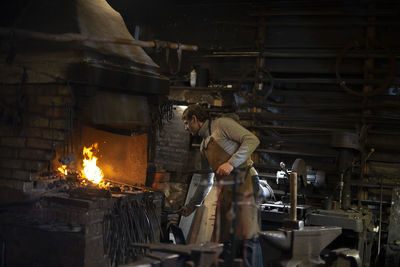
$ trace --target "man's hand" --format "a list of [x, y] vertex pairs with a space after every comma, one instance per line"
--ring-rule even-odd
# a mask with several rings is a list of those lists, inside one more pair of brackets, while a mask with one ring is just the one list
[[178, 211], [178, 213], [186, 217], [190, 215], [193, 211], [194, 210], [190, 210], [187, 206], [185, 206], [181, 207]]
[[216, 172], [216, 174], [226, 176], [230, 174], [234, 168], [229, 162], [226, 162], [224, 163], [218, 167], [218, 168]]

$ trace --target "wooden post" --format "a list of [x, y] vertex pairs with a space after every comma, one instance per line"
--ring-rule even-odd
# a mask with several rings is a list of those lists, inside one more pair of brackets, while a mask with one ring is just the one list
[[290, 211], [289, 213], [291, 222], [292, 221], [296, 221], [297, 219], [297, 173], [295, 172], [291, 172], [290, 175]]

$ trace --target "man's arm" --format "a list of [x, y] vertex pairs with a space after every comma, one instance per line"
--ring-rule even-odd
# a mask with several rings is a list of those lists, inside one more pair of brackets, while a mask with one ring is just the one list
[[238, 143], [239, 145], [238, 149], [232, 155], [228, 162], [231, 165], [235, 168], [239, 166], [247, 160], [258, 146], [260, 143], [259, 139], [252, 133], [235, 121], [231, 119], [221, 119], [219, 122], [219, 126], [226, 136], [228, 138]]

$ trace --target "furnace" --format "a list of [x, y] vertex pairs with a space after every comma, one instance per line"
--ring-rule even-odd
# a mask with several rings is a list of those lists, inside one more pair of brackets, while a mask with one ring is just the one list
[[[127, 29], [121, 16], [104, 1], [77, 0], [52, 3], [41, 1], [29, 4], [17, 20], [14, 36], [5, 37], [1, 52], [2, 61], [1, 84], [1, 131], [0, 198], [2, 202], [0, 226], [0, 235], [3, 253], [1, 257], [3, 266], [114, 266], [134, 260], [144, 252], [129, 245], [133, 242], [155, 242], [160, 240], [161, 208], [163, 200], [162, 194], [144, 186], [146, 182], [148, 162], [153, 161], [153, 147], [149, 141], [154, 135], [154, 121], [159, 120], [159, 114], [152, 112], [151, 108], [160, 106], [168, 90], [168, 79], [158, 73], [158, 67], [141, 47], [98, 40], [124, 39], [127, 43], [135, 41]], [[79, 40], [80, 36], [87, 36], [87, 40]], [[67, 39], [54, 37], [63, 34]]]

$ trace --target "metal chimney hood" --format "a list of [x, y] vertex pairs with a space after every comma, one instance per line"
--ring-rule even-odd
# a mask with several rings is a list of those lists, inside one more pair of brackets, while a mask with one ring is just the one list
[[[11, 32], [9, 37], [3, 38], [0, 54], [4, 71], [0, 75], [0, 80], [4, 83], [15, 83], [20, 82], [23, 74], [28, 83], [55, 83], [62, 82], [94, 86], [110, 90], [124, 91], [129, 94], [168, 94], [168, 79], [159, 74], [157, 65], [140, 46], [108, 42], [85, 41], [81, 42], [62, 42], [24, 38]], [[15, 29], [20, 29], [49, 34], [80, 34], [95, 39], [99, 38], [121, 40], [133, 40], [120, 14], [116, 11], [104, 0], [61, 0], [55, 1], [37, 0], [31, 1], [14, 24]]]

